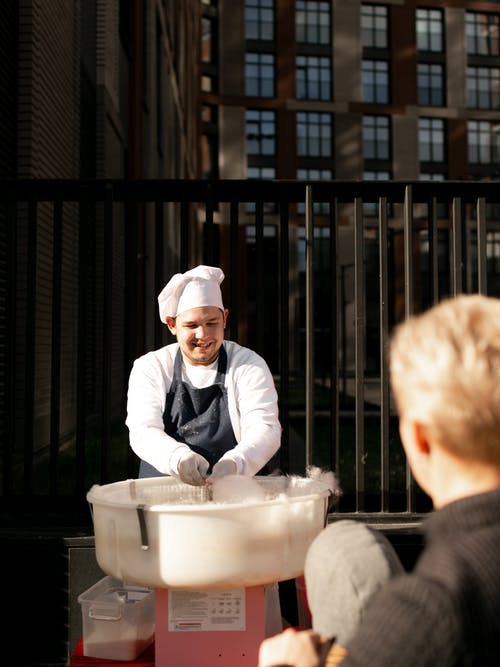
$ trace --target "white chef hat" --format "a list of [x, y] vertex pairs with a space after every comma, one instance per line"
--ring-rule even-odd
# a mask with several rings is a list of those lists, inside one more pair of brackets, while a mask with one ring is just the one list
[[160, 319], [165, 323], [167, 317], [174, 317], [183, 312], [190, 309], [205, 306], [214, 306], [224, 310], [220, 285], [225, 277], [223, 271], [217, 267], [200, 265], [184, 273], [178, 273], [173, 276], [158, 296], [159, 311]]

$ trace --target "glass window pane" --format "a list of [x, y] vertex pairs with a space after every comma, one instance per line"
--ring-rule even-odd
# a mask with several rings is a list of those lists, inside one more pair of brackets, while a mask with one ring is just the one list
[[298, 43], [303, 43], [327, 45], [331, 42], [330, 34], [331, 34], [330, 24], [331, 20], [331, 7], [330, 2], [326, 1], [315, 2], [300, 0], [296, 0], [295, 5], [296, 39]]
[[274, 0], [245, 0], [245, 35], [246, 39], [263, 40], [269, 41], [274, 39]]
[[427, 9], [417, 9], [416, 18], [417, 43], [417, 47], [420, 51], [443, 52], [443, 16], [441, 10]]
[[361, 22], [361, 35], [363, 47], [372, 48], [387, 48], [388, 44], [388, 26], [387, 7], [375, 5], [362, 5]]

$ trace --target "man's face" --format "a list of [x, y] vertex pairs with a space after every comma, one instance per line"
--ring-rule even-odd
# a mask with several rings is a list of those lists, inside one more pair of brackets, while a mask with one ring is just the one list
[[217, 358], [219, 350], [224, 340], [224, 330], [228, 312], [227, 308], [223, 311], [213, 306], [206, 306], [191, 309], [180, 314], [175, 318], [167, 318], [167, 325], [172, 334], [176, 337], [185, 360], [192, 365], [209, 365]]

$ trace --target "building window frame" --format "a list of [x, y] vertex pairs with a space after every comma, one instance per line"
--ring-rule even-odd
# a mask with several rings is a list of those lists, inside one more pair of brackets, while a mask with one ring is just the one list
[[361, 38], [363, 48], [374, 49], [387, 49], [389, 45], [389, 22], [388, 7], [384, 5], [368, 4], [361, 4]]
[[275, 55], [270, 53], [253, 52], [247, 51], [245, 54], [245, 95], [249, 97], [274, 98], [275, 94]]
[[318, 0], [313, 2], [306, 0], [296, 0], [295, 5], [295, 22], [296, 40], [298, 44], [309, 44], [325, 46], [331, 46], [331, 3], [325, 0]]
[[467, 107], [477, 109], [493, 109], [498, 110], [500, 107], [500, 67], [467, 66]]
[[446, 123], [444, 119], [438, 118], [420, 117], [418, 123], [418, 135], [419, 157], [420, 164], [425, 166], [423, 171], [430, 172], [435, 170], [429, 169], [427, 165], [434, 164], [444, 165], [446, 161]]
[[245, 37], [248, 40], [265, 41], [273, 42], [275, 39], [275, 4], [274, 0], [245, 0], [244, 6], [245, 28]]
[[276, 112], [272, 110], [252, 109], [246, 109], [246, 151], [247, 155], [262, 156], [276, 156]]
[[389, 63], [385, 60], [378, 60], [366, 59], [362, 61], [362, 78], [363, 102], [367, 103], [386, 104], [390, 103], [390, 72]]
[[500, 14], [466, 11], [465, 15], [466, 29], [466, 46], [467, 54], [471, 55], [495, 57], [500, 57]]
[[442, 107], [446, 105], [444, 65], [440, 63], [419, 62], [417, 71], [418, 89], [418, 102], [420, 106], [435, 106]]
[[297, 156], [302, 157], [333, 158], [333, 119], [332, 114], [324, 112], [308, 111], [301, 111], [296, 113], [297, 151]]
[[296, 61], [297, 93], [297, 99], [329, 101], [332, 99], [332, 85], [331, 58], [324, 56], [298, 54]]
[[[391, 121], [389, 116], [385, 115], [369, 115], [363, 115], [362, 124], [363, 155], [366, 171], [389, 171], [387, 166], [390, 162], [391, 156]], [[377, 162], [380, 166], [375, 166], [373, 162]], [[371, 164], [370, 168], [367, 164]]]
[[469, 120], [467, 125], [468, 139], [469, 163], [476, 165], [500, 165], [500, 121], [474, 120]]
[[437, 53], [444, 53], [445, 47], [445, 40], [443, 10], [436, 8], [417, 8], [416, 13], [416, 26], [417, 46], [418, 52]]

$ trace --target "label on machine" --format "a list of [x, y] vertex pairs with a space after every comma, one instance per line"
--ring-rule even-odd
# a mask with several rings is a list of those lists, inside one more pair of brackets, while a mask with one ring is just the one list
[[169, 588], [168, 597], [168, 630], [172, 632], [217, 631], [242, 631], [246, 630], [245, 605], [245, 588], [237, 588], [233, 589], [218, 589], [198, 590], [184, 589], [178, 590]]

